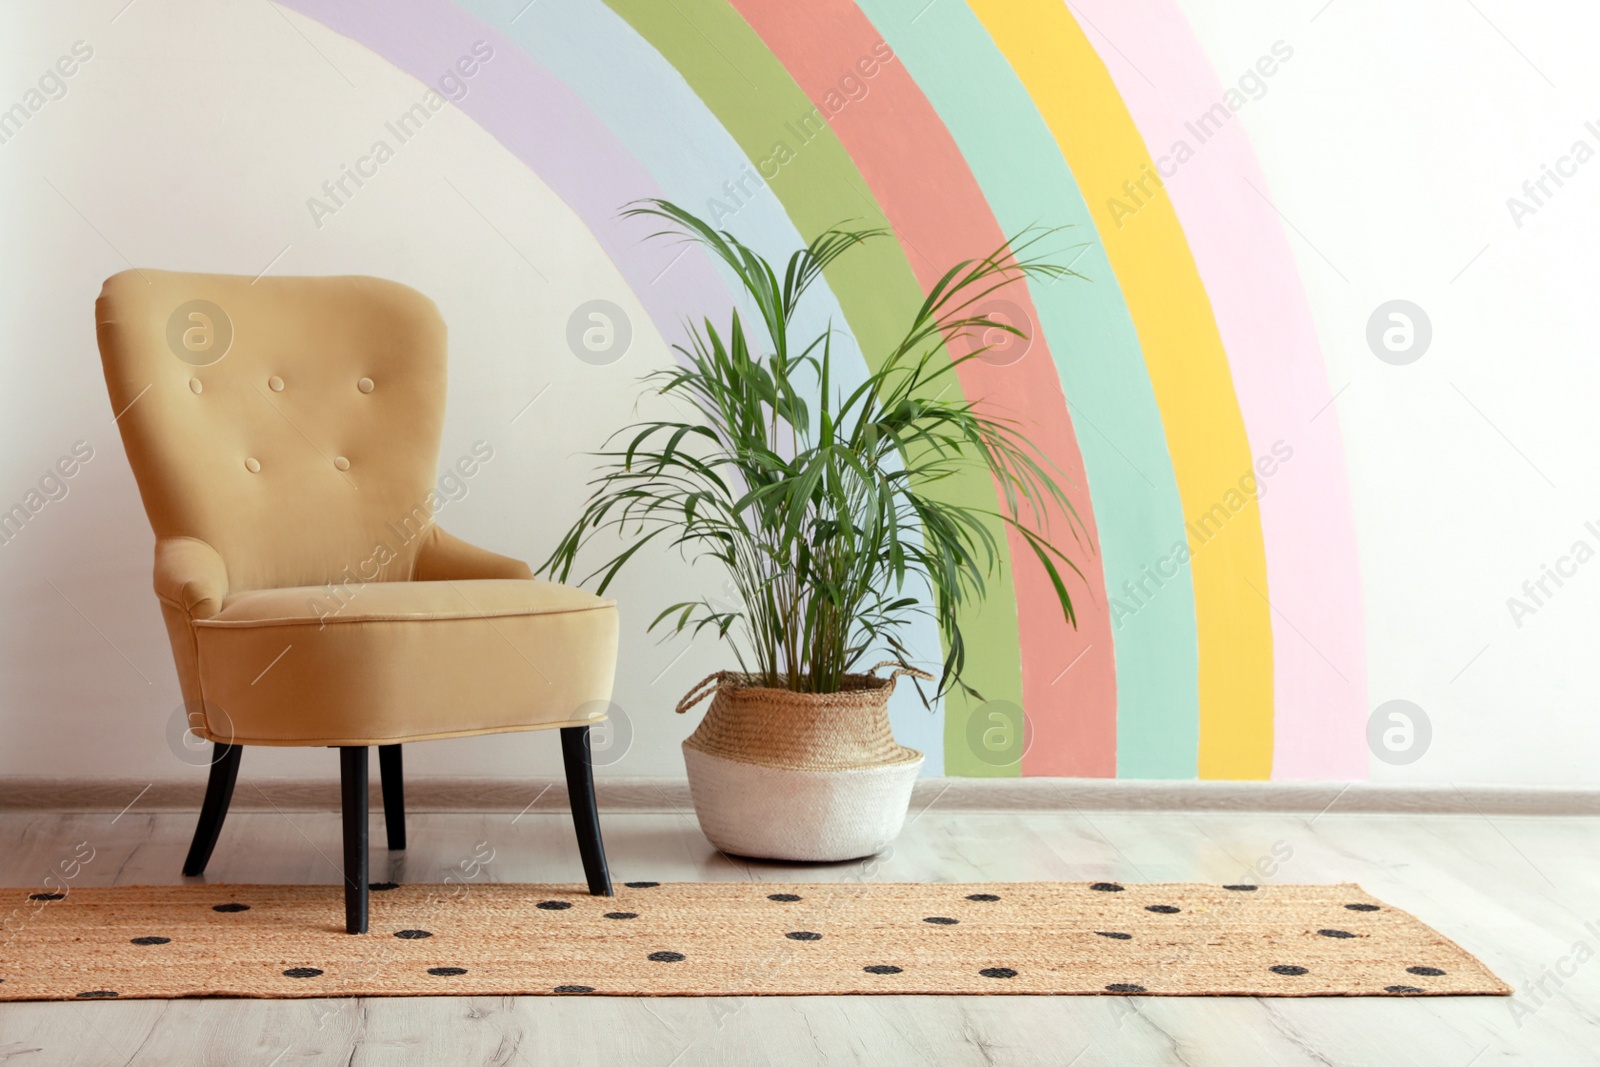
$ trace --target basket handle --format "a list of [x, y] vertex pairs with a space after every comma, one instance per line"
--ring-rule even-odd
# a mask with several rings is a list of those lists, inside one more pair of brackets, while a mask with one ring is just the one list
[[914, 678], [930, 681], [934, 681], [934, 676], [924, 671], [906, 664], [902, 661], [894, 660], [881, 662], [873, 667], [868, 673], [874, 676], [881, 668], [892, 666], [899, 668], [890, 674], [887, 680], [892, 684], [902, 675], [908, 675]]
[[719, 671], [707, 676], [694, 686], [677, 704], [676, 709], [677, 714], [683, 714], [700, 702], [718, 692], [722, 686], [726, 672]]

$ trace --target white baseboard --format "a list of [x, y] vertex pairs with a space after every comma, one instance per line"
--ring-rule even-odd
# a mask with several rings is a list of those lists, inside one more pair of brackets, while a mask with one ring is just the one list
[[[1170, 781], [1035, 778], [1015, 779], [931, 778], [919, 780], [912, 801], [912, 811], [1195, 811], [1422, 814], [1600, 815], [1600, 788], [1439, 784], [1405, 786], [1373, 783]], [[140, 811], [198, 811], [204, 787], [202, 782], [0, 777], [0, 811], [120, 811], [133, 805]], [[556, 779], [421, 778], [406, 782], [407, 808], [416, 812], [534, 812], [567, 810], [565, 783]], [[338, 779], [254, 779], [242, 776], [232, 801], [232, 811], [336, 811], [340, 801]], [[601, 778], [595, 787], [601, 809], [614, 812], [690, 812], [692, 808], [686, 778]], [[380, 804], [375, 787], [371, 803]]]

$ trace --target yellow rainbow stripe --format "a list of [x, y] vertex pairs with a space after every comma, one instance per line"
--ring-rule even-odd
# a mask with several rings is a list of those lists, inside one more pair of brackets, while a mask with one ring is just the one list
[[1148, 151], [1107, 70], [1061, 0], [968, 0], [1026, 88], [1052, 132], [1087, 201], [1137, 329], [1165, 427], [1189, 534], [1199, 647], [1199, 769], [1202, 778], [1269, 779], [1273, 754], [1273, 650], [1264, 543], [1258, 505], [1252, 497], [1222, 524], [1205, 519], [1254, 466], [1224, 349], [1204, 287], [1172, 204], [1161, 194], [1147, 200], [1119, 227], [1105, 207], [1112, 199], [1129, 201], [1123, 183], [1156, 173]]

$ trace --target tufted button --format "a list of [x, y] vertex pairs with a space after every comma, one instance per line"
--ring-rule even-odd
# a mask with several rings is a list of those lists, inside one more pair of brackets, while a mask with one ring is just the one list
[[341, 471], [349, 470], [350, 462], [346, 457], [338, 456], [333, 461], [336, 468]]
[[257, 473], [260, 469], [260, 464], [255, 458], [251, 457], [246, 459], [244, 464], [247, 470], [252, 473]]
[[373, 380], [368, 377], [363, 377], [358, 380], [357, 386], [360, 391], [364, 393], [371, 393], [375, 387]]
[[197, 378], [191, 378], [189, 381], [189, 387], [193, 393], [198, 394], [202, 392], [203, 386], [202, 382]]
[[284, 389], [284, 383], [281, 377], [275, 375], [268, 378], [268, 384], [270, 389], [275, 392], [282, 392]]

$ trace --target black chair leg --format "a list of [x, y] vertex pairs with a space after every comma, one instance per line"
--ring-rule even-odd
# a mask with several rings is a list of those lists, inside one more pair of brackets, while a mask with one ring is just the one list
[[202, 808], [191, 845], [183, 866], [184, 876], [199, 876], [204, 872], [214, 849], [230, 804], [237, 777], [243, 747], [217, 742], [214, 748], [208, 783]]
[[383, 804], [385, 817], [388, 850], [403, 850], [407, 848], [402, 757], [402, 746], [398, 744], [378, 746]]
[[347, 932], [351, 934], [365, 933], [368, 929], [369, 834], [368, 827], [368, 751], [366, 747], [340, 747], [342, 800], [344, 888]]
[[585, 873], [591, 895], [612, 896], [613, 892], [604, 851], [595, 799], [588, 726], [561, 728], [561, 738], [570, 805]]

